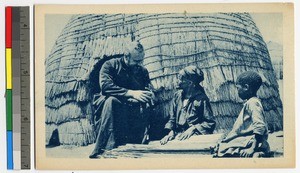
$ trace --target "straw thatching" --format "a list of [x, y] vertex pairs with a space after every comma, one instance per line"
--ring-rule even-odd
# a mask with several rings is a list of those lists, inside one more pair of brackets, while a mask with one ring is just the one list
[[175, 91], [174, 86], [178, 71], [188, 65], [196, 65], [203, 69], [205, 76], [203, 85], [210, 100], [217, 122], [217, 132], [223, 132], [231, 128], [242, 106], [242, 102], [238, 97], [234, 83], [237, 76], [244, 71], [251, 70], [258, 72], [263, 77], [263, 85], [257, 94], [261, 98], [266, 113], [266, 117], [270, 128], [277, 130], [282, 129], [283, 122], [282, 113], [282, 105], [278, 92], [278, 86], [265, 42], [250, 15], [246, 13], [216, 13], [214, 14], [146, 14], [74, 15], [67, 24], [58, 38], [50, 54], [46, 60], [46, 140], [47, 145], [53, 136], [53, 131], [58, 130], [59, 141], [61, 144], [84, 145], [94, 142], [95, 138], [93, 130], [91, 102], [94, 94], [99, 92], [98, 77], [101, 66], [106, 59], [115, 58], [123, 54], [125, 45], [132, 40], [139, 40], [145, 48], [145, 56], [144, 65], [148, 69], [152, 84], [157, 91], [158, 103], [152, 118], [153, 123], [151, 132], [153, 138], [160, 138], [162, 134], [162, 128], [168, 117], [170, 101]]
[[267, 44], [267, 45], [272, 63], [276, 77], [278, 80], [282, 80], [283, 78], [283, 46], [280, 44], [275, 42], [269, 41]]

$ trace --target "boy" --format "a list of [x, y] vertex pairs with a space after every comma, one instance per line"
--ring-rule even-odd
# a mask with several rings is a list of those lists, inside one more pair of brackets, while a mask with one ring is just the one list
[[247, 71], [238, 76], [236, 86], [237, 86], [238, 94], [241, 99], [246, 100], [242, 109], [232, 129], [224, 139], [217, 145], [216, 150], [215, 157], [264, 157], [268, 154], [269, 150], [269, 145], [267, 141], [268, 135], [268, 131], [267, 124], [265, 120], [264, 113], [262, 105], [260, 101], [256, 95], [258, 90], [262, 84], [262, 78], [255, 72]]

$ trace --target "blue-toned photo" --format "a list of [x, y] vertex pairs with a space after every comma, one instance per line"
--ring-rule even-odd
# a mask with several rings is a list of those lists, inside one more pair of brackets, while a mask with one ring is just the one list
[[138, 158], [207, 157], [216, 159], [221, 158], [284, 158], [283, 83], [284, 78], [283, 67], [283, 13], [191, 13], [185, 11], [181, 13], [95, 14], [45, 14], [45, 128], [45, 144], [47, 157], [56, 158], [82, 158], [93, 159], [116, 158]]

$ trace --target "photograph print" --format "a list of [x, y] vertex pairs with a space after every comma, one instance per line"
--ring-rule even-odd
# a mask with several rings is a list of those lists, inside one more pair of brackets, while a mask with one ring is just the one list
[[232, 158], [242, 158], [255, 159], [266, 158], [275, 160], [285, 158], [285, 135], [284, 94], [283, 89], [286, 75], [283, 70], [284, 63], [288, 62], [283, 52], [284, 42], [284, 12], [267, 12], [263, 13], [249, 12], [208, 12], [181, 10], [177, 12], [120, 13], [116, 12], [100, 13], [70, 13], [66, 14], [54, 13], [44, 14], [44, 37], [43, 70], [44, 78], [37, 83], [43, 83], [44, 101], [44, 111], [43, 120], [44, 132], [43, 145], [46, 159], [81, 159], [95, 163], [105, 160], [114, 161], [121, 159], [133, 160], [186, 158], [191, 159], [211, 159], [215, 162]]

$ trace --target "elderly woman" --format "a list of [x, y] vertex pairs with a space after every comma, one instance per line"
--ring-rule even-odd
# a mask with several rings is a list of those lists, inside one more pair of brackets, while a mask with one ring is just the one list
[[165, 137], [161, 139], [160, 143], [163, 145], [169, 141], [174, 139], [183, 140], [187, 139], [194, 135], [212, 134], [214, 130], [215, 126], [215, 122], [213, 119], [213, 113], [210, 105], [209, 100], [203, 88], [200, 84], [204, 79], [204, 74], [200, 69], [195, 66], [188, 66], [183, 69], [179, 72], [179, 76], [177, 89], [180, 89], [175, 94], [174, 99], [173, 97], [170, 113], [170, 118], [165, 127], [169, 132]]

